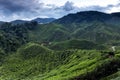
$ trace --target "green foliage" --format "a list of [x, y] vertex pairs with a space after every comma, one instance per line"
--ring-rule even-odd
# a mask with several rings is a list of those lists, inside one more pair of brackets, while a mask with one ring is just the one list
[[1, 79], [13, 79], [17, 80], [18, 79], [22, 79], [31, 77], [35, 76], [39, 74], [44, 74], [42, 73], [48, 72], [53, 69], [62, 64], [65, 64], [66, 61], [65, 61], [68, 56], [74, 52], [73, 50], [69, 51], [53, 52], [53, 51], [46, 48], [37, 44], [31, 43], [28, 44], [20, 48], [17, 52], [18, 53], [9, 56], [6, 61], [1, 68], [0, 72], [2, 73], [0, 74], [4, 74], [1, 77]]
[[4, 51], [5, 50], [0, 49], [0, 66], [2, 64], [6, 55]]
[[120, 77], [118, 77], [114, 79], [110, 79], [113, 80], [120, 80]]
[[29, 32], [29, 39], [33, 41], [41, 42], [46, 41], [52, 42], [57, 41], [63, 41], [69, 38], [69, 31], [68, 33], [67, 29], [65, 29], [62, 25], [58, 24], [53, 24], [49, 23], [51, 24], [45, 24], [37, 26], [37, 28], [36, 29]]
[[33, 41], [41, 42], [43, 41], [56, 42], [74, 39], [78, 39], [92, 41], [99, 44], [104, 44], [111, 43], [111, 46], [113, 42], [118, 42], [120, 39], [120, 33], [119, 31], [120, 27], [115, 25], [111, 25], [107, 23], [96, 21], [94, 21], [90, 23], [89, 22], [75, 23], [71, 23], [63, 25], [64, 24], [53, 23], [41, 25], [37, 26], [37, 28], [33, 30], [32, 29], [29, 33], [29, 39]]
[[26, 43], [29, 41], [28, 31], [31, 30], [36, 29], [34, 28], [38, 25], [34, 22], [30, 22], [32, 23], [27, 23], [20, 25], [13, 25], [10, 23], [5, 23], [1, 25], [0, 26], [0, 47], [6, 51], [4, 52], [9, 52], [9, 53], [13, 51], [16, 51], [17, 49], [17, 48]]
[[21, 54], [24, 59], [33, 58], [39, 55], [47, 55], [47, 53], [50, 53], [50, 50], [43, 46], [41, 46], [37, 44], [32, 43], [28, 43], [28, 44], [20, 49], [19, 50], [20, 55]]
[[[105, 76], [110, 73], [112, 74], [119, 66], [118, 66], [120, 61], [119, 59], [118, 52], [117, 54], [114, 58], [104, 57], [103, 53], [98, 52], [100, 51], [92, 50], [80, 50], [74, 49], [59, 51], [54, 51], [47, 48], [38, 44], [34, 43], [29, 43], [18, 49], [18, 50], [16, 53], [11, 55], [7, 57], [5, 61], [0, 68], [0, 73], [2, 74], [0, 78], [2, 80], [12, 80], [32, 80], [63, 80], [78, 79], [83, 80], [87, 79], [88, 80], [93, 78], [94, 76], [94, 80], [99, 79]], [[114, 66], [110, 68], [111, 70], [112, 71], [108, 72], [111, 65], [117, 65], [117, 67], [114, 67]], [[96, 76], [100, 75], [99, 76], [99, 77]], [[115, 64], [110, 64], [113, 63]], [[103, 74], [104, 72], [104, 76]]]
[[50, 45], [50, 48], [54, 50], [60, 50], [73, 49], [84, 49], [88, 50], [93, 49], [101, 50], [106, 49], [106, 47], [102, 45], [97, 44], [91, 41], [85, 40], [81, 40], [73, 39], [71, 40], [65, 41], [53, 43]]
[[[94, 11], [89, 11], [91, 12], [84, 12], [75, 14], [71, 14], [53, 22], [48, 24], [37, 24], [36, 22], [32, 22], [23, 24], [18, 24], [14, 25], [10, 23], [5, 23], [0, 25], [0, 80], [101, 80], [108, 80], [112, 79], [115, 80], [119, 79], [119, 75], [120, 61], [120, 51], [117, 50], [112, 58], [108, 51], [104, 51], [110, 46], [117, 46], [117, 49], [119, 49], [120, 32], [119, 21], [116, 17], [109, 15], [111, 14], [106, 14]], [[40, 44], [43, 42], [48, 42], [52, 43], [46, 46], [46, 47]], [[27, 43], [29, 42], [33, 41], [32, 42], [34, 43]], [[99, 50], [105, 50], [103, 51], [97, 51]]]

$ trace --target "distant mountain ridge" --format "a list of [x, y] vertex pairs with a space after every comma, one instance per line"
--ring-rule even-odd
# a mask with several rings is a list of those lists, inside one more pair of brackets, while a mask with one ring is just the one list
[[[104, 43], [106, 42], [117, 41], [115, 40], [119, 41], [120, 39], [120, 21], [120, 16], [119, 18], [120, 13], [113, 13], [109, 14], [101, 12], [95, 11], [82, 11], [84, 12], [80, 12], [73, 14], [69, 14], [59, 19], [54, 20], [53, 18], [44, 18], [46, 19], [37, 18], [31, 21], [36, 21], [41, 24], [44, 23], [42, 24], [44, 25], [40, 25], [36, 30], [34, 29], [30, 35], [37, 35], [35, 36], [30, 36], [30, 39], [36, 39], [38, 41], [51, 41], [49, 42], [56, 41], [62, 41], [72, 39], [84, 39], [97, 42], [100, 43]], [[16, 20], [15, 23], [23, 23], [27, 21]], [[41, 21], [42, 23], [40, 23]], [[49, 21], [51, 22], [48, 22]]]
[[[73, 14], [69, 14], [59, 19], [57, 19], [51, 22], [52, 21], [42, 24], [41, 23], [40, 24], [41, 18], [37, 18], [32, 21], [38, 21], [40, 23], [37, 28], [33, 30], [31, 30], [31, 33], [28, 33], [30, 38], [30, 40], [35, 41], [33, 40], [40, 41], [47, 41], [51, 42], [58, 41], [63, 41], [73, 39], [83, 39], [92, 41], [98, 43], [103, 43], [101, 44], [107, 43], [105, 42], [111, 43], [115, 41], [119, 41], [120, 39], [120, 23], [120, 19], [119, 15], [120, 13], [113, 13], [109, 14], [101, 12], [95, 11], [82, 11], [84, 12], [80, 12]], [[53, 20], [53, 18], [46, 19], [46, 18], [42, 20]], [[18, 20], [17, 23], [19, 22], [24, 23], [22, 21]], [[33, 27], [35, 26], [30, 26]], [[32, 35], [34, 36], [31, 36]]]
[[31, 22], [30, 21], [22, 20], [15, 20], [10, 22], [13, 24], [23, 24], [27, 22]]
[[115, 13], [110, 14], [117, 17], [120, 17], [120, 12], [117, 12]]
[[39, 23], [46, 24], [44, 23], [49, 23], [55, 20], [55, 18], [38, 18], [34, 19], [31, 21], [35, 21]]
[[[28, 23], [33, 22], [31, 21], [35, 21], [39, 23], [40, 24], [44, 24], [52, 22], [53, 21], [57, 19], [54, 18], [36, 18], [32, 20], [15, 20], [10, 22], [10, 23], [15, 24], [23, 24], [27, 22]], [[0, 25], [2, 23], [4, 23], [4, 21], [0, 21]]]
[[[54, 38], [58, 40], [75, 39], [83, 39], [90, 40], [101, 43], [109, 42], [113, 41], [120, 40], [120, 25], [119, 27], [120, 23], [120, 16], [119, 18], [120, 13], [113, 13], [109, 14], [101, 12], [95, 11], [82, 11], [84, 12], [80, 12], [73, 14], [69, 14], [61, 18], [54, 21], [50, 24], [46, 24], [43, 30], [41, 31], [44, 31], [45, 27], [46, 27], [48, 31], [50, 27], [51, 33], [50, 35], [50, 33], [48, 34], [43, 32], [42, 34], [46, 34], [46, 36], [51, 35], [52, 38], [50, 40], [47, 36], [46, 40], [50, 41], [54, 40]], [[53, 26], [57, 28], [51, 29]], [[41, 40], [43, 37], [42, 35]], [[55, 32], [54, 34], [52, 33]]]
[[73, 14], [69, 14], [59, 19], [54, 21], [56, 23], [66, 24], [69, 23], [77, 23], [86, 22], [99, 21], [104, 22], [111, 19], [118, 17], [120, 17], [120, 13], [112, 13], [110, 14], [97, 11], [82, 11], [84, 12], [80, 12]]

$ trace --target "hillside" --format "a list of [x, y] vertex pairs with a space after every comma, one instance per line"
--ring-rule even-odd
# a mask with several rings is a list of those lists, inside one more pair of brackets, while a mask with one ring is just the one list
[[116, 72], [119, 67], [120, 61], [120, 57], [119, 52], [116, 52], [116, 56], [112, 58], [109, 58], [109, 56], [107, 53], [105, 54], [95, 50], [73, 50], [55, 51], [51, 50], [45, 47], [38, 44], [33, 43], [29, 43], [18, 49], [18, 50], [16, 53], [11, 55], [6, 58], [5, 62], [0, 68], [0, 73], [2, 74], [0, 77], [1, 80], [23, 80], [63, 80], [99, 80], [103, 78]]
[[120, 17], [116, 15], [119, 15], [119, 13], [108, 14], [96, 11], [85, 11], [83, 12], [79, 12], [75, 14], [70, 14], [53, 22], [56, 23], [61, 24], [69, 30], [72, 34], [71, 33], [72, 37], [74, 36], [75, 38], [82, 39], [80, 38], [90, 40], [97, 42], [103, 43], [109, 41], [119, 40], [120, 38], [119, 34], [120, 35], [119, 31], [120, 29], [119, 22], [120, 24]]
[[54, 50], [60, 50], [73, 49], [78, 49], [91, 50], [95, 50], [93, 49], [99, 50], [103, 50], [107, 49], [107, 47], [103, 45], [98, 44], [91, 41], [84, 40], [80, 40], [72, 39], [74, 40], [69, 40], [65, 41], [52, 43], [49, 47], [50, 48]]
[[[81, 12], [74, 14], [70, 14], [54, 21], [52, 23], [44, 24], [37, 24], [37, 26], [36, 27], [32, 26], [30, 31], [29, 29], [26, 34], [30, 36], [28, 36], [31, 41], [43, 42], [47, 41], [48, 42], [56, 42], [68, 40], [75, 39], [80, 39], [85, 40], [92, 41], [99, 44], [113, 44], [115, 42], [119, 42], [120, 38], [120, 31], [119, 33], [120, 28], [119, 23], [120, 25], [120, 20], [119, 13], [115, 13], [109, 14], [104, 13], [95, 11], [84, 11], [86, 12]], [[22, 24], [18, 26], [26, 26], [24, 27], [30, 26], [32, 22], [28, 23], [26, 23], [24, 24], [26, 25]], [[7, 28], [6, 25], [5, 28]], [[11, 26], [13, 25], [8, 25]]]
[[[59, 19], [54, 21], [56, 23], [65, 24], [63, 25], [70, 23], [68, 24], [75, 23], [84, 23], [82, 22], [86, 23], [84, 22], [89, 23], [91, 23], [97, 21], [95, 22], [99, 21], [97, 22], [103, 22], [104, 23], [116, 25], [115, 23], [116, 21], [119, 22], [120, 18], [119, 14], [120, 15], [119, 11], [118, 13], [112, 13], [110, 14], [97, 11], [82, 11], [84, 12], [79, 12], [75, 14], [69, 14]], [[110, 22], [112, 23], [109, 23]]]
[[[63, 17], [52, 22], [45, 24], [39, 24], [36, 22], [29, 22], [21, 24], [14, 25], [11, 23], [2, 23], [0, 26], [0, 80], [115, 80], [119, 79], [120, 73], [119, 75], [120, 61], [120, 50], [119, 52], [120, 46], [120, 20], [119, 13], [114, 13], [108, 14], [96, 11], [85, 11], [83, 12], [79, 12], [75, 14], [70, 14]], [[114, 53], [111, 47], [115, 47], [115, 51]]]
[[[91, 11], [87, 11], [85, 12], [81, 12], [74, 14], [70, 14], [64, 17], [54, 21], [52, 23], [40, 25], [35, 29], [29, 32], [29, 36], [31, 40], [40, 42], [45, 41], [52, 42], [56, 41], [55, 42], [73, 39], [83, 39], [91, 41], [102, 44], [111, 44], [117, 41], [117, 43], [120, 39], [120, 31], [119, 33], [120, 27], [119, 25], [120, 21], [120, 17], [115, 16], [117, 15], [103, 13], [101, 12]], [[118, 14], [117, 12], [116, 14]]]

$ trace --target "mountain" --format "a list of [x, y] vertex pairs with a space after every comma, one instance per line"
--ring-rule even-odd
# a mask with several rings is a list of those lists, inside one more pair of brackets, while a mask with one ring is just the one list
[[[83, 12], [79, 12], [75, 14], [70, 14], [54, 21], [50, 23], [46, 24], [40, 25], [35, 29], [32, 32], [31, 30], [30, 36], [29, 36], [31, 40], [42, 41], [50, 41], [48, 42], [63, 41], [73, 39], [83, 39], [95, 42], [95, 43], [104, 44], [111, 44], [116, 41], [119, 41], [120, 39], [120, 22], [120, 18], [115, 16], [112, 14], [108, 14], [96, 11], [85, 11]], [[31, 36], [32, 35], [37, 35], [35, 36]]]
[[53, 23], [60, 24], [66, 28], [68, 31], [69, 29], [69, 31], [72, 36], [73, 37], [81, 39], [85, 39], [99, 42], [101, 42], [99, 43], [109, 41], [116, 40], [120, 40], [120, 35], [119, 37], [120, 33], [119, 31], [120, 29], [120, 19], [119, 15], [118, 17], [119, 13], [108, 14], [96, 11], [85, 11], [83, 12], [79, 12], [75, 14], [70, 14], [59, 19], [54, 21]]
[[0, 25], [4, 23], [4, 21], [0, 21]]
[[15, 20], [10, 22], [13, 24], [23, 24], [28, 22], [30, 21], [22, 20]]
[[[110, 46], [114, 45], [119, 46], [120, 40], [120, 25], [119, 27], [120, 22], [120, 18], [115, 15], [116, 14], [118, 15], [120, 13], [117, 13], [108, 14], [96, 11], [85, 11], [83, 12], [79, 12], [75, 14], [70, 14], [54, 21], [50, 23], [44, 24], [38, 24], [34, 22], [30, 22], [25, 24], [17, 25], [13, 25], [6, 23], [0, 26], [1, 34], [3, 35], [1, 40], [4, 39], [4, 43], [1, 41], [1, 45], [4, 49], [3, 43], [5, 46], [5, 42], [8, 42], [7, 44], [10, 44], [10, 40], [14, 41], [12, 42], [17, 42], [17, 37], [18, 39], [18, 42], [19, 44], [29, 42], [31, 41], [40, 43], [45, 42], [51, 42], [53, 43], [58, 42], [58, 43], [57, 45], [52, 45], [54, 46], [52, 47], [61, 45], [60, 46], [61, 47], [62, 44], [64, 45], [65, 49], [72, 48], [69, 46], [75, 46], [76, 49], [78, 47], [76, 47], [77, 42], [82, 44], [82, 41], [73, 41], [76, 42], [75, 44], [69, 44], [72, 43], [68, 41], [75, 40], [83, 40], [83, 44], [84, 42], [84, 40], [89, 42], [90, 40], [91, 44], [101, 45]], [[22, 23], [24, 23], [24, 21], [18, 20], [15, 22], [19, 23], [19, 21]], [[82, 48], [87, 45], [85, 44], [80, 47]], [[19, 39], [22, 38], [21, 42]], [[6, 40], [8, 40], [9, 37], [9, 41]], [[61, 43], [59, 45], [59, 42]], [[95, 43], [92, 43], [93, 42]]]
[[117, 17], [120, 17], [120, 12], [117, 12], [115, 13], [110, 14]]
[[[83, 12], [79, 12], [74, 14], [70, 14], [46, 24], [39, 24], [34, 21], [20, 24], [18, 25], [13, 25], [10, 23], [5, 23], [1, 25], [0, 26], [0, 75], [0, 80], [55, 80], [112, 80], [119, 80], [120, 78], [120, 70], [119, 72], [120, 64], [120, 30], [120, 20], [119, 13], [113, 13], [109, 14], [96, 11], [85, 11]], [[112, 47], [114, 47], [114, 45], [116, 50], [113, 53]], [[16, 23], [19, 23], [19, 19], [18, 22]]]
[[101, 12], [95, 11], [82, 11], [84, 12], [79, 12], [75, 14], [70, 14], [59, 19], [54, 21], [56, 23], [65, 24], [63, 25], [70, 23], [70, 24], [74, 23], [78, 23], [78, 24], [82, 23], [86, 23], [99, 22], [105, 23], [109, 25], [110, 24], [114, 25], [119, 24], [120, 18], [120, 13], [119, 12], [117, 13], [113, 13], [109, 14]]
[[75, 14], [70, 14], [59, 19], [53, 22], [64, 24], [73, 23], [78, 23], [87, 22], [100, 21], [100, 22], [111, 19], [113, 17], [109, 14], [108, 14], [96, 11], [82, 11], [84, 12], [79, 12]]
[[0, 21], [0, 23], [5, 23], [2, 21]]
[[41, 24], [49, 23], [55, 20], [55, 18], [38, 18], [34, 19], [31, 21], [35, 21]]
[[[26, 33], [27, 37], [28, 40], [29, 38], [29, 41], [44, 42], [58, 42], [70, 40], [74, 39], [85, 40], [94, 42], [98, 44], [111, 45], [119, 42], [120, 38], [120, 25], [119, 27], [120, 21], [120, 17], [116, 16], [115, 14], [119, 15], [118, 14], [120, 13], [115, 13], [109, 14], [96, 11], [85, 11], [83, 12], [79, 12], [75, 14], [70, 14], [63, 17], [59, 19], [53, 21], [53, 22], [45, 24], [38, 24], [30, 22], [26, 24], [22, 24], [19, 26], [22, 26], [27, 29]], [[6, 30], [15, 30], [16, 28], [16, 26], [8, 25], [2, 25], [4, 26], [4, 30], [7, 32]], [[21, 23], [24, 21], [20, 21]], [[38, 26], [33, 26], [36, 25]], [[5, 27], [8, 26], [10, 27]], [[17, 28], [19, 29], [18, 26]], [[18, 21], [19, 23], [19, 20]]]
[[44, 24], [49, 23], [55, 20], [55, 18], [37, 18], [29, 21], [25, 20], [15, 20], [10, 22], [10, 23], [15, 24], [20, 24], [29, 23], [35, 21], [39, 23], [40, 24]]

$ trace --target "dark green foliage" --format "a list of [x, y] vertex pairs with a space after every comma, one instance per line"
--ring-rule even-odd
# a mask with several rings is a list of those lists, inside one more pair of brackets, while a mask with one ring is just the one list
[[6, 56], [5, 52], [1, 49], [0, 50], [0, 65], [3, 63], [4, 59]]
[[119, 61], [120, 59], [114, 59], [114, 58], [111, 60], [109, 60], [104, 63], [104, 64], [97, 66], [96, 70], [93, 71], [89, 73], [88, 72], [86, 76], [80, 76], [75, 79], [76, 80], [86, 80], [84, 79], [89, 80], [100, 80], [102, 77], [109, 76], [109, 75], [118, 71], [118, 68], [120, 68], [120, 62]]
[[49, 52], [50, 54], [50, 50], [43, 46], [37, 45], [39, 44], [30, 43], [28, 44], [26, 44], [28, 45], [24, 47], [20, 49], [19, 48], [19, 52], [24, 59], [27, 59], [36, 57], [40, 55], [43, 56], [41, 55], [46, 55], [47, 56]]
[[6, 51], [4, 52], [9, 52], [14, 51], [23, 44], [27, 43], [29, 40], [28, 32], [29, 30], [33, 30], [37, 25], [37, 23], [35, 22], [30, 22], [32, 23], [28, 23], [21, 25], [13, 25], [10, 23], [5, 23], [0, 26], [0, 47]]
[[50, 42], [59, 41], [63, 41], [67, 39], [69, 39], [69, 35], [70, 35], [68, 31], [67, 32], [67, 28], [66, 30], [62, 25], [57, 24], [53, 24], [49, 23], [51, 24], [46, 24], [37, 26], [37, 28], [33, 30], [30, 31], [29, 36], [30, 40], [40, 42], [49, 41]]

